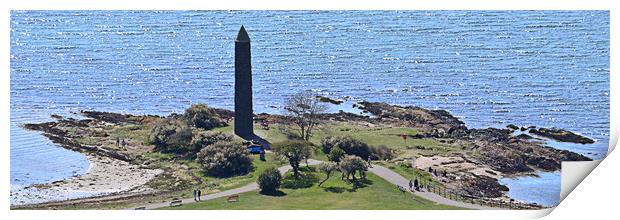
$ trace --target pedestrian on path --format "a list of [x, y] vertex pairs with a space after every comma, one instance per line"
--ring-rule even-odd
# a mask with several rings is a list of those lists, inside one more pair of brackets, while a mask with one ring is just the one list
[[194, 201], [197, 201], [196, 195], [197, 197], [197, 192], [195, 189], [193, 192]]
[[371, 158], [369, 155], [367, 159], [368, 167], [371, 168], [372, 168], [371, 162]]
[[198, 199], [200, 202], [201, 198], [201, 190], [198, 190]]
[[410, 178], [409, 183], [409, 190], [413, 192], [413, 182]]

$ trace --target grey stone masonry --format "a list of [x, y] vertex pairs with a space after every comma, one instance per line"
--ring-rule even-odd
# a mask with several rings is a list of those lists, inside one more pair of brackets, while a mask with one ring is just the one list
[[250, 39], [243, 25], [241, 27], [235, 41], [235, 124], [234, 128], [235, 134], [247, 140], [252, 138], [254, 136], [253, 129], [252, 86], [251, 48]]

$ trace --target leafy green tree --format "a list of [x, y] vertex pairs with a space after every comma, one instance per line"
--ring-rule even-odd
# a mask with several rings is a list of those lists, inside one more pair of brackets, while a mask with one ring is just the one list
[[257, 183], [262, 192], [267, 194], [276, 192], [280, 187], [282, 178], [282, 176], [278, 169], [274, 168], [275, 167], [272, 167], [268, 168], [264, 171], [258, 176]]
[[214, 144], [208, 145], [201, 149], [197, 155], [197, 160], [202, 166], [206, 174], [208, 174], [219, 177], [225, 177], [244, 174], [248, 173], [252, 167], [252, 161], [246, 148], [240, 144], [232, 142], [217, 142]]
[[331, 149], [331, 150], [327, 156], [329, 160], [334, 162], [337, 164], [339, 164], [341, 160], [345, 155], [345, 152], [341, 149], [339, 147], [335, 147]]
[[342, 178], [345, 179], [343, 178], [349, 179], [350, 175], [354, 179], [352, 180], [357, 181], [356, 177], [356, 173], [360, 173], [360, 177], [363, 179], [367, 178], [366, 177], [366, 173], [365, 173], [368, 169], [366, 161], [365, 161], [361, 158], [357, 156], [346, 156], [341, 162], [339, 166], [341, 171], [343, 174]]
[[306, 141], [291, 140], [286, 141], [274, 144], [273, 149], [276, 154], [280, 156], [284, 157], [288, 160], [294, 174], [295, 178], [299, 178], [299, 172], [300, 162], [307, 159], [312, 153], [312, 144]]
[[336, 164], [332, 163], [321, 163], [319, 166], [319, 171], [326, 174], [326, 178], [319, 183], [318, 186], [320, 186], [329, 179], [334, 172], [338, 170], [338, 168]]
[[149, 141], [154, 144], [157, 150], [167, 152], [173, 152], [178, 153], [187, 152], [190, 148], [190, 143], [192, 139], [192, 132], [190, 128], [184, 123], [178, 120], [170, 119], [164, 119], [153, 126], [149, 135]]
[[208, 130], [218, 127], [226, 126], [226, 122], [222, 120], [217, 112], [213, 109], [204, 104], [195, 104], [186, 109], [185, 114], [184, 112], [183, 117], [187, 120], [189, 124], [197, 128]]

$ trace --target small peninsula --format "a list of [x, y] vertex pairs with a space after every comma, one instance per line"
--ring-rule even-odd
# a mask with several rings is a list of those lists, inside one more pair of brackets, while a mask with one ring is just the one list
[[[377, 102], [362, 101], [352, 104], [360, 113], [347, 112], [325, 113], [318, 115], [320, 122], [309, 140], [314, 146], [312, 158], [323, 161], [328, 159], [321, 148], [325, 139], [337, 137], [351, 138], [378, 149], [385, 149], [388, 153], [373, 153], [373, 163], [380, 164], [408, 178], [414, 178], [414, 173], [430, 182], [470, 197], [490, 201], [510, 201], [506, 193], [509, 189], [498, 182], [498, 177], [536, 175], [536, 171], [555, 171], [561, 169], [561, 161], [586, 161], [591, 159], [580, 154], [547, 146], [535, 131], [532, 136], [523, 133], [515, 136], [513, 128], [495, 128], [477, 129], [467, 128], [463, 122], [444, 110], [432, 110], [411, 106], [400, 106]], [[79, 113], [84, 119], [76, 119], [53, 115], [55, 121], [22, 125], [26, 129], [40, 131], [46, 137], [65, 148], [87, 154], [93, 164], [107, 164], [111, 170], [102, 170], [100, 175], [87, 174], [83, 177], [31, 186], [41, 188], [68, 188], [89, 185], [98, 190], [107, 189], [110, 193], [98, 197], [20, 206], [15, 208], [26, 208], [67, 207], [72, 206], [87, 207], [104, 205], [111, 208], [187, 195], [187, 191], [197, 187], [207, 188], [206, 194], [241, 186], [255, 180], [255, 175], [239, 175], [222, 178], [206, 175], [193, 157], [187, 153], [171, 152], [157, 148], [149, 139], [155, 126], [165, 120], [182, 120], [190, 112], [189, 108], [185, 114], [172, 114], [167, 116], [122, 114], [109, 112], [83, 111]], [[292, 116], [261, 113], [254, 116], [256, 124], [261, 124], [262, 128], [255, 128], [254, 132], [271, 143], [278, 143], [293, 138], [295, 133]], [[219, 125], [207, 131], [233, 135], [234, 111], [212, 108], [201, 105]], [[267, 166], [282, 165], [286, 163], [268, 152], [267, 159], [270, 164], [252, 168], [257, 172]], [[580, 140], [586, 138], [563, 129], [562, 136], [552, 136], [559, 140]], [[121, 166], [126, 171], [119, 175], [132, 177], [124, 180], [109, 172]], [[540, 206], [524, 203], [514, 207], [535, 208]], [[191, 127], [192, 133], [206, 132], [203, 128]], [[130, 187], [113, 187], [121, 181]], [[415, 172], [412, 172], [412, 158], [415, 158]], [[235, 136], [235, 141], [239, 143], [244, 141]], [[123, 141], [122, 145], [117, 144], [119, 137]]]

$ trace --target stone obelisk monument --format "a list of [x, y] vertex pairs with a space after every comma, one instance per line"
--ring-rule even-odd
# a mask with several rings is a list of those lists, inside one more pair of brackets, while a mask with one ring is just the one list
[[253, 119], [252, 96], [252, 77], [251, 58], [250, 39], [243, 25], [241, 27], [235, 41], [235, 119], [234, 128], [235, 134], [247, 140], [251, 139], [255, 136], [253, 132]]

